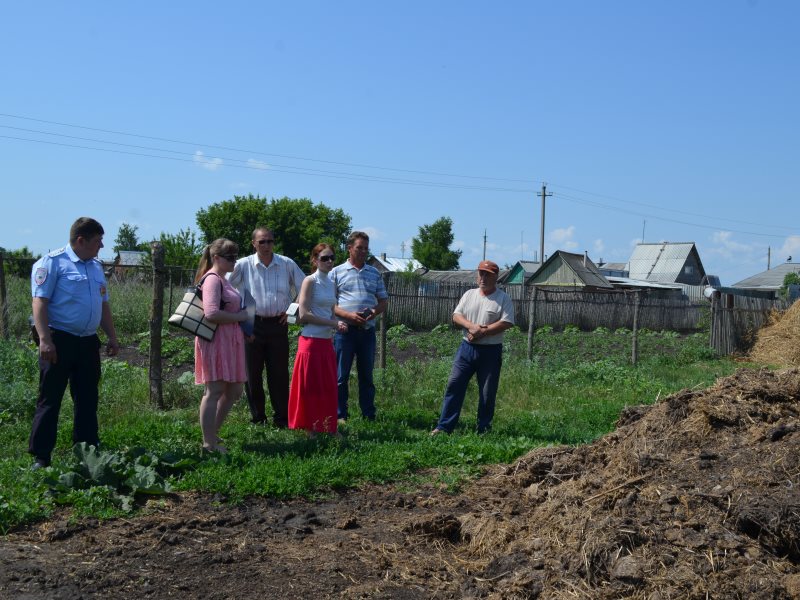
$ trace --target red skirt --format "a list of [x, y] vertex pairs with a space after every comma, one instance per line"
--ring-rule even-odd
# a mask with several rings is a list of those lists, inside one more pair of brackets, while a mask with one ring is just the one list
[[298, 349], [295, 359], [290, 391], [288, 408], [289, 428], [320, 432], [335, 433], [337, 429], [338, 390], [337, 385], [337, 365], [332, 339], [312, 338], [300, 336], [298, 340]]

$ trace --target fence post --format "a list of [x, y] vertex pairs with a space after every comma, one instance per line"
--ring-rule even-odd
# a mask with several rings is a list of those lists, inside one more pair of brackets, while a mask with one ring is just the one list
[[4, 261], [4, 253], [0, 250], [0, 328], [3, 339], [9, 339], [10, 336], [8, 320], [7, 291], [6, 287]]
[[168, 304], [168, 311], [172, 312], [173, 302], [173, 272], [170, 267], [168, 270], [169, 275], [168, 276], [169, 285]]
[[[386, 319], [388, 311], [388, 303], [387, 305], [387, 309], [381, 316], [378, 324], [379, 328], [379, 366], [382, 370], [386, 368], [386, 355], [387, 333], [387, 328]], [[382, 277], [385, 289], [388, 289], [388, 273], [383, 273]]]
[[631, 360], [633, 365], [636, 365], [638, 361], [638, 322], [640, 299], [640, 291], [636, 291], [634, 294], [634, 309], [632, 333], [632, 351]]
[[151, 242], [153, 265], [153, 299], [151, 308], [150, 323], [149, 385], [150, 389], [150, 399], [159, 409], [163, 409], [162, 366], [161, 361], [161, 352], [162, 342], [161, 333], [163, 321], [164, 283], [164, 248], [160, 242]]
[[532, 295], [529, 306], [528, 327], [527, 354], [527, 360], [532, 361], [533, 343], [533, 339], [535, 332], [535, 319], [537, 298], [538, 288], [534, 286]]

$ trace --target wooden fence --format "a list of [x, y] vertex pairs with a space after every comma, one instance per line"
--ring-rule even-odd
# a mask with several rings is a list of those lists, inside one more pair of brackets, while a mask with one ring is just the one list
[[712, 300], [711, 327], [710, 344], [719, 355], [728, 355], [736, 353], [745, 353], [749, 351], [755, 341], [758, 330], [767, 323], [771, 313], [776, 310], [786, 310], [790, 303], [785, 300], [776, 300], [752, 297], [730, 293], [724, 293], [715, 296]]
[[[560, 330], [569, 325], [575, 325], [585, 331], [603, 327], [614, 330], [622, 327], [632, 329], [636, 304], [636, 293], [623, 291], [593, 292], [554, 290], [518, 285], [508, 285], [504, 289], [511, 297], [514, 304], [516, 325], [527, 330], [529, 318], [534, 317], [536, 327], [548, 325]], [[389, 275], [384, 278], [390, 298], [387, 314], [389, 325], [402, 323], [414, 329], [429, 329], [439, 324], [451, 322], [453, 310], [464, 292], [475, 287], [471, 284], [418, 281]], [[701, 328], [703, 309], [686, 299], [667, 299], [650, 297], [646, 292], [639, 292], [638, 327], [654, 330], [692, 331]]]

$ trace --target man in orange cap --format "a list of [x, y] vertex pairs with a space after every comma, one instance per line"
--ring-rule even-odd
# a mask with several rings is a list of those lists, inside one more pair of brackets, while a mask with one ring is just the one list
[[464, 329], [463, 340], [458, 349], [447, 385], [440, 418], [431, 435], [452, 432], [457, 425], [468, 383], [474, 373], [477, 377], [479, 396], [477, 426], [478, 433], [485, 433], [490, 429], [493, 416], [502, 362], [503, 332], [514, 325], [514, 310], [511, 298], [496, 286], [499, 270], [498, 264], [484, 259], [478, 266], [477, 288], [467, 291], [460, 300], [453, 314], [453, 322]]

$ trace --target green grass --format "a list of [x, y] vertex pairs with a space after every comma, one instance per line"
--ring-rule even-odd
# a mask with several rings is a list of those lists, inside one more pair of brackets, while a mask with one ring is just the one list
[[[231, 454], [221, 459], [200, 456], [200, 433], [197, 417], [201, 388], [183, 380], [164, 382], [170, 410], [158, 411], [150, 404], [147, 371], [115, 361], [104, 361], [100, 412], [101, 435], [105, 450], [123, 452], [140, 447], [156, 454], [176, 452], [195, 457], [197, 463], [170, 478], [173, 489], [204, 491], [235, 501], [251, 495], [314, 498], [367, 481], [416, 483], [421, 479], [436, 481], [454, 491], [487, 464], [511, 461], [533, 447], [550, 444], [579, 444], [589, 442], [612, 429], [622, 407], [652, 402], [682, 388], [707, 385], [737, 368], [731, 360], [714, 358], [706, 349], [707, 337], [652, 333], [639, 339], [640, 364], [630, 366], [630, 333], [560, 333], [544, 330], [536, 335], [533, 362], [526, 361], [527, 335], [515, 329], [508, 333], [493, 432], [482, 436], [475, 434], [477, 388], [471, 382], [460, 423], [454, 435], [430, 438], [428, 433], [435, 424], [459, 335], [449, 327], [442, 327], [423, 335], [396, 328], [389, 347], [402, 350], [409, 359], [399, 365], [390, 358], [384, 371], [376, 370], [379, 419], [374, 424], [355, 417], [346, 425], [344, 441], [323, 437], [308, 441], [302, 434], [251, 425], [245, 400], [238, 402], [222, 430]], [[26, 451], [37, 386], [36, 354], [32, 345], [0, 341], [0, 383], [4, 389], [0, 402], [0, 442], [5, 450], [0, 461], [0, 531], [49, 517], [57, 505], [45, 482], [48, 472], [32, 472]], [[95, 486], [87, 490], [74, 490], [58, 499], [73, 508], [73, 515], [114, 516], [127, 510], [116, 502], [113, 490]], [[58, 440], [50, 477], [66, 470], [71, 460], [71, 402], [67, 393], [63, 404]], [[358, 393], [353, 372], [352, 396]], [[180, 342], [175, 353], [186, 352]], [[357, 412], [357, 397], [350, 399]]]

